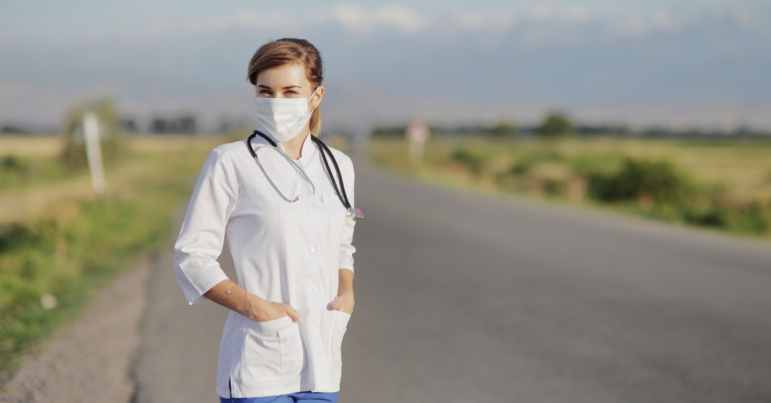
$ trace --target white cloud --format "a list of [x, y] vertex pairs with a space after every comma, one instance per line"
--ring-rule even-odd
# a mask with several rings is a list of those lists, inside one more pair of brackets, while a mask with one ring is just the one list
[[652, 16], [651, 21], [652, 26], [658, 29], [668, 31], [675, 31], [681, 28], [681, 26], [679, 22], [669, 14], [663, 11], [659, 11]]
[[220, 32], [233, 29], [242, 29], [261, 32], [275, 30], [287, 30], [334, 24], [358, 33], [367, 34], [378, 28], [394, 29], [405, 34], [413, 34], [433, 26], [429, 20], [416, 14], [412, 9], [402, 6], [388, 6], [369, 10], [355, 5], [337, 5], [327, 12], [290, 16], [280, 12], [258, 13], [251, 11], [241, 11], [225, 16], [216, 16], [209, 19], [187, 21], [175, 23], [165, 23], [146, 27], [139, 32], [124, 36], [123, 39], [132, 42], [165, 38], [185, 37]]
[[345, 27], [353, 30], [364, 31], [368, 29], [368, 19], [364, 10], [356, 6], [340, 5], [336, 7], [332, 13], [332, 19], [339, 24]]
[[29, 35], [15, 29], [0, 31], [0, 48], [39, 46], [44, 45], [50, 47], [91, 45], [105, 43], [139, 43], [161, 39], [192, 37], [236, 29], [260, 32], [294, 30], [335, 25], [362, 35], [368, 35], [379, 29], [389, 29], [408, 36], [429, 31], [462, 33], [493, 33], [524, 26], [529, 30], [540, 30], [538, 46], [549, 44], [550, 38], [555, 38], [555, 44], [563, 43], [565, 37], [578, 34], [582, 29], [587, 32], [602, 33], [599, 42], [613, 41], [619, 37], [642, 35], [657, 31], [675, 32], [710, 19], [726, 19], [746, 29], [753, 27], [752, 17], [740, 6], [718, 8], [715, 15], [706, 11], [658, 9], [647, 14], [641, 12], [616, 14], [612, 18], [586, 5], [568, 5], [549, 2], [539, 2], [522, 6], [514, 6], [495, 11], [479, 12], [467, 10], [443, 13], [439, 12], [416, 11], [415, 7], [404, 5], [390, 5], [379, 7], [366, 7], [353, 4], [344, 4], [294, 13], [284, 11], [256, 12], [252, 10], [231, 10], [226, 13], [193, 19], [168, 19], [128, 26], [118, 25], [98, 34], [74, 36], [70, 39], [62, 39], [42, 31]]
[[409, 8], [401, 6], [389, 6], [376, 9], [369, 11], [357, 6], [351, 5], [339, 5], [333, 8], [330, 19], [336, 22], [346, 28], [363, 33], [367, 33], [378, 27], [391, 28], [395, 29], [403, 33], [414, 33], [427, 28], [431, 25], [428, 20], [419, 16]]
[[405, 33], [411, 33], [419, 31], [428, 27], [429, 25], [428, 21], [417, 15], [411, 10], [405, 7], [397, 6], [391, 6], [376, 10], [373, 14], [373, 20], [380, 25], [393, 27]]
[[750, 28], [754, 26], [753, 20], [751, 16], [745, 10], [738, 8], [734, 8], [736, 9], [731, 10], [731, 16], [734, 22], [741, 26], [746, 28]]
[[560, 6], [558, 7], [548, 3], [539, 3], [529, 9], [525, 9], [522, 14], [525, 20], [548, 21], [581, 22], [587, 21], [589, 18], [589, 14], [587, 10], [580, 6]]
[[282, 13], [271, 13], [259, 14], [249, 11], [240, 11], [228, 16], [218, 16], [203, 20], [193, 20], [175, 24], [169, 23], [146, 27], [138, 39], [142, 40], [175, 37], [185, 37], [220, 32], [233, 29], [242, 29], [258, 31], [264, 31], [282, 28], [291, 29], [309, 23], [303, 18], [291, 18]]

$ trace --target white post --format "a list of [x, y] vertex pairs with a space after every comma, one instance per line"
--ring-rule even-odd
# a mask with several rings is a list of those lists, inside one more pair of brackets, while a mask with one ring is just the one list
[[424, 150], [424, 143], [420, 142], [409, 142], [409, 159], [411, 164], [415, 165], [419, 165], [422, 163]]
[[86, 112], [83, 117], [82, 122], [83, 133], [85, 141], [87, 159], [92, 181], [93, 190], [98, 194], [102, 194], [105, 189], [105, 181], [104, 170], [101, 152], [100, 141], [100, 130], [98, 117], [92, 112]]
[[422, 163], [424, 151], [424, 144], [430, 139], [430, 132], [425, 122], [419, 119], [417, 119], [412, 121], [405, 132], [405, 137], [409, 144], [408, 154], [409, 152], [409, 160], [411, 165], [418, 166]]

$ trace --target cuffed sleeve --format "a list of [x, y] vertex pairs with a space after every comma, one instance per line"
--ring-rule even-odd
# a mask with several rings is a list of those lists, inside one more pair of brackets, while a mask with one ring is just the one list
[[222, 281], [228, 279], [217, 260], [224, 246], [226, 225], [236, 206], [237, 193], [232, 172], [233, 168], [216, 148], [209, 153], [199, 176], [185, 215], [180, 233], [175, 244], [174, 264], [176, 278], [189, 304], [194, 304], [207, 299], [202, 295]]

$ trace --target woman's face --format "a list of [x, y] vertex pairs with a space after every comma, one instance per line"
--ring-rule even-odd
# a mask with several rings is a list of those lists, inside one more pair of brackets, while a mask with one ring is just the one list
[[[307, 99], [316, 89], [312, 83], [306, 78], [304, 65], [296, 64], [289, 64], [260, 72], [257, 77], [256, 84], [257, 97], [264, 98], [296, 98]], [[323, 97], [324, 91], [324, 87], [320, 86], [313, 97], [309, 102], [309, 111], [313, 108], [317, 107]]]

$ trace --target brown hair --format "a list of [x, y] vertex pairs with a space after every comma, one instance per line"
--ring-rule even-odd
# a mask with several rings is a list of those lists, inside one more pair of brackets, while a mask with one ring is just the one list
[[[320, 53], [316, 47], [306, 40], [293, 38], [284, 38], [263, 44], [255, 53], [248, 64], [248, 79], [251, 84], [256, 85], [257, 76], [262, 71], [294, 63], [303, 64], [306, 70], [306, 78], [317, 87], [322, 84], [323, 78], [322, 59]], [[317, 136], [321, 129], [321, 113], [319, 104], [315, 109], [310, 118], [310, 133]]]

